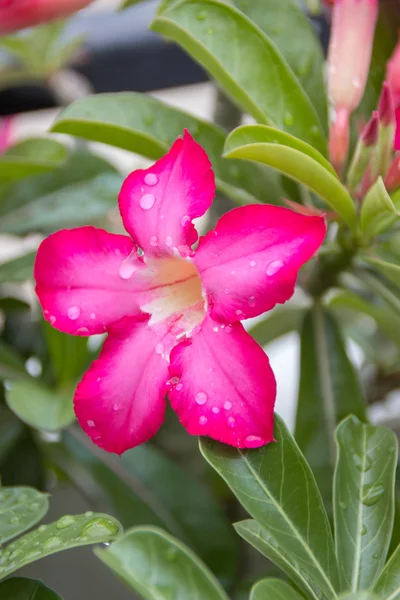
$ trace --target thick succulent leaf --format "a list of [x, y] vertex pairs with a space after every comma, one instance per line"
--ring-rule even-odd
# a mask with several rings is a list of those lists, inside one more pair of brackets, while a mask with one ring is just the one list
[[122, 579], [133, 590], [146, 600], [168, 600], [172, 599], [177, 600], [229, 600], [218, 581], [199, 558], [187, 547], [175, 538], [160, 529], [148, 527], [142, 527], [129, 530], [123, 537], [106, 549], [95, 549], [96, 555]]
[[2, 186], [0, 190], [0, 232], [21, 234], [33, 231], [51, 232], [62, 227], [71, 227], [95, 221], [104, 216], [109, 210], [117, 207], [117, 197], [123, 179], [108, 162], [98, 157], [83, 151], [75, 151], [62, 166], [52, 172], [29, 178], [19, 182]]
[[2, 342], [0, 342], [0, 379], [31, 379], [25, 368], [23, 360], [13, 348]]
[[374, 587], [374, 591], [381, 600], [400, 600], [400, 547], [399, 545], [385, 566], [378, 579]]
[[223, 150], [226, 133], [223, 129], [167, 105], [156, 99], [140, 94], [130, 92], [124, 93], [102, 94], [81, 99], [75, 102], [61, 113], [53, 126], [53, 131], [69, 134], [104, 143], [137, 153], [151, 160], [156, 160], [166, 153], [177, 137], [182, 135], [185, 127], [205, 149], [212, 163], [218, 187], [222, 192], [240, 202], [264, 201], [274, 203], [284, 194], [278, 174], [260, 165], [244, 164], [239, 161], [224, 161], [221, 157]]
[[362, 234], [367, 241], [389, 228], [397, 220], [397, 212], [392, 200], [386, 190], [385, 186], [381, 177], [370, 189], [363, 200], [361, 208], [360, 221]]
[[54, 140], [43, 138], [33, 138], [21, 142], [11, 147], [0, 156], [0, 184], [4, 183], [55, 169], [67, 159], [68, 151], [64, 145]]
[[220, 579], [227, 582], [233, 577], [237, 565], [238, 549], [237, 538], [232, 529], [229, 521], [208, 488], [182, 469], [158, 449], [148, 444], [140, 446], [126, 453], [118, 460], [99, 450], [80, 432], [63, 432], [62, 444], [51, 444], [52, 460], [61, 468], [84, 495], [90, 499], [92, 506], [106, 506], [107, 510], [118, 517], [125, 527], [147, 524], [166, 529], [192, 548]]
[[332, 499], [332, 483], [336, 452], [334, 437], [336, 426], [341, 420], [350, 414], [354, 414], [364, 421], [366, 417], [366, 404], [357, 374], [348, 357], [338, 322], [329, 312], [318, 305], [307, 312], [301, 329], [300, 378], [295, 433], [296, 440], [312, 468], [326, 505], [330, 510]]
[[43, 525], [22, 537], [0, 550], [0, 579], [4, 578], [22, 567], [52, 554], [72, 548], [82, 546], [113, 541], [122, 533], [122, 528], [118, 521], [112, 517], [99, 513], [88, 512], [81, 515], [66, 515], [51, 524]]
[[[280, 418], [276, 416], [275, 427], [276, 442], [255, 450], [241, 450], [201, 437], [200, 448], [205, 458], [224, 479], [247, 511], [258, 523], [265, 533], [263, 541], [266, 549], [262, 551], [291, 577], [295, 578], [298, 586], [313, 599], [334, 599], [338, 583], [337, 565], [334, 552], [332, 535], [329, 523], [321, 497], [310, 468], [306, 462], [297, 445]], [[299, 504], [299, 496], [303, 500]]]
[[73, 389], [58, 391], [51, 389], [32, 379], [27, 380], [13, 381], [6, 391], [6, 401], [10, 409], [25, 423], [33, 427], [47, 431], [57, 431], [67, 426], [75, 419], [72, 400], [73, 394]]
[[338, 600], [380, 600], [376, 595], [369, 591], [358, 591], [358, 592], [341, 595]]
[[15, 282], [22, 282], [33, 278], [33, 266], [36, 253], [34, 252], [29, 253], [4, 263], [0, 264], [0, 283]]
[[249, 600], [267, 600], [270, 598], [274, 600], [302, 600], [303, 598], [293, 588], [283, 581], [276, 579], [265, 579], [256, 583], [252, 588]]
[[323, 153], [326, 153], [326, 140], [316, 111], [287, 63], [271, 40], [250, 20], [242, 13], [229, 4], [215, 0], [185, 0], [171, 6], [156, 18], [150, 27], [178, 43], [215, 78], [228, 95], [240, 106], [260, 123], [270, 124], [285, 130], [310, 143]]
[[262, 127], [258, 125], [241, 127], [233, 131], [226, 140], [224, 155], [227, 158], [235, 158], [255, 161], [268, 165], [304, 185], [317, 194], [351, 226], [355, 226], [356, 218], [355, 206], [347, 191], [338, 179], [320, 160], [316, 160], [313, 155], [315, 151], [311, 152], [308, 145], [305, 153], [300, 140], [295, 140], [286, 136], [281, 136], [274, 138], [269, 128], [266, 137], [268, 141], [260, 142], [266, 132]]
[[62, 600], [62, 597], [52, 590], [44, 585], [41, 581], [27, 578], [10, 578], [0, 584], [0, 598], [3, 600]]
[[372, 265], [378, 271], [394, 284], [400, 287], [400, 267], [398, 264], [385, 261], [377, 258], [373, 258], [368, 256], [363, 256], [363, 260]]
[[304, 315], [305, 309], [297, 307], [287, 307], [283, 308], [278, 308], [272, 311], [262, 320], [248, 330], [254, 339], [262, 346], [263, 346], [293, 331], [297, 331], [300, 327]]
[[398, 447], [396, 436], [390, 429], [363, 424], [354, 417], [349, 417], [337, 428], [338, 459], [334, 481], [334, 506], [335, 538], [343, 588], [355, 591], [372, 587], [384, 566], [391, 538], [394, 516], [394, 486]]
[[44, 517], [48, 510], [48, 500], [47, 495], [29, 487], [0, 487], [0, 544], [4, 544], [7, 541], [19, 535], [32, 527]]

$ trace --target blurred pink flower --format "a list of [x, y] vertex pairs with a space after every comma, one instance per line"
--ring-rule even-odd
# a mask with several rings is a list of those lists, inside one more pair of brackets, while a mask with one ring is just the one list
[[93, 0], [0, 0], [0, 35], [47, 22], [56, 19], [64, 18], [68, 16], [91, 3]]
[[205, 151], [185, 132], [184, 138], [176, 140], [169, 152], [148, 169], [134, 171], [125, 180], [119, 196], [119, 207], [124, 225], [130, 236], [117, 235], [92, 227], [60, 231], [48, 237], [39, 248], [35, 266], [36, 290], [47, 321], [65, 333], [85, 336], [109, 332], [102, 351], [78, 386], [74, 400], [76, 415], [82, 427], [96, 444], [108, 451], [120, 453], [146, 441], [156, 433], [164, 418], [166, 393], [181, 422], [191, 435], [205, 435], [237, 447], [258, 447], [273, 440], [273, 412], [276, 393], [276, 383], [267, 356], [242, 326], [241, 320], [259, 315], [292, 297], [299, 268], [309, 260], [323, 242], [326, 229], [324, 217], [300, 215], [286, 208], [269, 205], [248, 205], [234, 209], [223, 216], [212, 231], [200, 238], [197, 250], [191, 249], [199, 236], [191, 220], [203, 215], [211, 205], [215, 191], [214, 175]]

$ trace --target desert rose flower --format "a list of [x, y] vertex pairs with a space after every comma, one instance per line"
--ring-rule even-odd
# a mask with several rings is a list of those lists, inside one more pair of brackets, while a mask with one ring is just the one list
[[61, 19], [66, 17], [83, 8], [92, 2], [92, 0], [0, 0], [0, 35], [47, 22], [56, 19]]
[[96, 444], [108, 451], [121, 453], [151, 438], [163, 422], [167, 396], [183, 425], [192, 435], [205, 435], [234, 446], [251, 448], [261, 446], [273, 440], [273, 415], [276, 392], [275, 379], [266, 354], [244, 329], [241, 320], [259, 315], [292, 297], [299, 268], [309, 260], [323, 242], [326, 230], [324, 217], [301, 215], [286, 208], [269, 205], [248, 205], [234, 209], [223, 216], [212, 231], [200, 238], [197, 248], [192, 249], [199, 236], [191, 220], [204, 214], [211, 204], [215, 193], [215, 181], [210, 162], [204, 151], [186, 131], [183, 138], [177, 139], [168, 153], [147, 170], [133, 171], [124, 182], [118, 198], [123, 223], [129, 235], [116, 235], [90, 226], [57, 232], [44, 240], [38, 251], [35, 267], [36, 289], [46, 320], [61, 331], [82, 336], [109, 332], [102, 351], [78, 386], [74, 400], [75, 411], [80, 425]]

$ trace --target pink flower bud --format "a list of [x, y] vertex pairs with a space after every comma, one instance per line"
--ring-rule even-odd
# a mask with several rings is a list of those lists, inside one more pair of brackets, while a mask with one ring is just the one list
[[0, 0], [0, 34], [3, 34], [50, 21], [54, 19], [60, 19], [70, 15], [89, 4], [93, 0]]
[[385, 127], [391, 126], [395, 124], [394, 104], [393, 100], [393, 96], [390, 87], [389, 83], [385, 81], [383, 84], [381, 93], [378, 105], [378, 111], [381, 124]]
[[0, 155], [3, 154], [12, 143], [11, 141], [12, 137], [12, 125], [13, 117], [9, 116], [2, 119], [0, 117]]
[[378, 0], [336, 0], [332, 9], [332, 24], [328, 58], [328, 90], [335, 109], [346, 109], [349, 114], [357, 108], [363, 95], [368, 75], [375, 29], [378, 13]]
[[400, 39], [387, 65], [387, 80], [392, 96], [395, 108], [400, 105]]
[[329, 153], [332, 164], [340, 176], [342, 174], [343, 168], [346, 161], [349, 145], [349, 111], [345, 108], [339, 108], [336, 112], [333, 122], [330, 129], [329, 140]]

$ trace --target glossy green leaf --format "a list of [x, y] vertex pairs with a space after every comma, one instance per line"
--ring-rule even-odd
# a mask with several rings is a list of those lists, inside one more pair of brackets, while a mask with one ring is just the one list
[[380, 575], [374, 587], [374, 590], [381, 600], [400, 600], [400, 546], [399, 546], [392, 555]]
[[59, 389], [71, 388], [81, 377], [95, 355], [89, 351], [88, 344], [88, 338], [77, 336], [72, 336], [59, 331], [54, 328], [47, 322], [43, 321], [43, 327], [50, 359], [54, 376], [54, 382], [58, 390]]
[[1, 462], [6, 459], [8, 454], [16, 444], [24, 428], [23, 424], [7, 409], [1, 407], [0, 410], [0, 476], [1, 474]]
[[230, 522], [208, 488], [191, 475], [182, 469], [158, 449], [148, 444], [140, 446], [126, 453], [118, 460], [99, 450], [80, 432], [63, 432], [62, 444], [51, 445], [52, 459], [69, 477], [85, 496], [89, 498], [92, 506], [106, 506], [108, 511], [117, 516], [125, 527], [147, 524], [162, 527], [191, 547], [221, 580], [229, 581], [235, 573], [238, 555], [237, 537], [232, 530]]
[[358, 592], [347, 594], [345, 594], [339, 597], [339, 600], [380, 600], [376, 595], [369, 591], [358, 591]]
[[108, 162], [87, 152], [77, 151], [70, 156], [68, 161], [53, 172], [29, 178], [13, 184], [5, 185], [0, 188], [0, 232], [21, 234], [33, 231], [41, 231], [50, 232], [60, 228], [87, 224], [100, 218], [111, 209], [117, 209], [117, 196], [123, 179]]
[[294, 307], [286, 307], [284, 308], [278, 308], [269, 313], [266, 318], [259, 322], [249, 329], [250, 335], [262, 346], [267, 344], [293, 331], [297, 331], [300, 327], [305, 310], [304, 308]]
[[252, 588], [249, 600], [266, 600], [270, 599], [277, 600], [303, 600], [303, 597], [298, 594], [293, 588], [283, 581], [276, 579], [265, 579], [256, 583]]
[[26, 565], [58, 552], [67, 550], [76, 547], [113, 541], [122, 533], [122, 528], [118, 521], [112, 517], [99, 513], [88, 512], [81, 515], [66, 515], [49, 525], [42, 525], [0, 550], [0, 580]]
[[22, 282], [33, 278], [33, 268], [36, 252], [32, 252], [4, 263], [0, 264], [0, 283], [13, 282]]
[[23, 360], [12, 347], [0, 341], [0, 379], [31, 379], [25, 368]]
[[367, 256], [363, 256], [363, 260], [364, 260], [376, 268], [377, 272], [378, 271], [394, 284], [400, 287], [400, 265], [375, 258]]
[[[6, 444], [6, 451], [4, 455], [0, 456], [0, 466], [1, 482], [3, 486], [13, 486], [11, 487], [27, 486], [42, 490], [45, 488], [48, 478], [47, 466], [45, 466], [42, 450], [34, 436], [33, 432], [12, 414], [7, 407], [1, 410], [0, 417], [2, 418], [5, 411], [10, 415], [19, 423], [20, 427], [19, 434], [14, 436], [13, 440]], [[6, 423], [10, 421], [10, 417], [6, 416]], [[2, 435], [2, 430], [0, 430], [0, 435]]]
[[355, 225], [356, 213], [354, 204], [347, 191], [338, 179], [324, 166], [309, 154], [299, 149], [301, 145], [297, 141], [289, 146], [287, 138], [284, 144], [277, 139], [278, 143], [258, 141], [264, 132], [258, 126], [248, 127], [235, 129], [228, 137], [226, 141], [224, 156], [228, 158], [235, 158], [255, 161], [268, 165], [304, 185], [317, 194], [351, 226]]
[[3, 600], [62, 600], [62, 597], [52, 590], [44, 585], [41, 581], [27, 578], [10, 578], [0, 584], [0, 598]]
[[226, 133], [223, 129], [171, 107], [153, 98], [140, 94], [130, 93], [101, 94], [76, 101], [61, 113], [52, 128], [55, 132], [65, 133], [108, 144], [134, 152], [153, 160], [157, 159], [167, 152], [177, 137], [182, 135], [185, 127], [205, 149], [212, 163], [218, 187], [223, 193], [241, 202], [250, 202], [259, 201], [278, 202], [283, 193], [278, 174], [259, 165], [244, 164], [238, 161], [231, 162], [221, 159]]
[[396, 209], [386, 189], [381, 176], [370, 189], [363, 200], [361, 208], [360, 221], [362, 233], [365, 239], [371, 239], [384, 231], [396, 221], [397, 217]]
[[[280, 418], [276, 416], [275, 425], [275, 434], [276, 442], [255, 450], [241, 450], [201, 437], [200, 448], [205, 458], [224, 479], [247, 511], [259, 524], [265, 532], [264, 553], [294, 580], [299, 587], [312, 599], [335, 599], [337, 584], [337, 567], [333, 544], [332, 533], [321, 497], [310, 468], [305, 460], [293, 438]], [[239, 524], [236, 529], [243, 535]]]
[[32, 527], [44, 517], [48, 510], [48, 500], [47, 495], [28, 487], [0, 487], [0, 544], [4, 544], [7, 541], [23, 533]]
[[158, 16], [151, 25], [152, 29], [172, 39], [180, 45], [197, 61], [203, 66], [233, 100], [260, 123], [270, 124], [285, 130], [310, 143], [323, 153], [326, 153], [326, 142], [318, 116], [309, 99], [288, 65], [275, 46], [263, 32], [242, 13], [226, 3], [215, 0], [185, 0], [174, 5]]
[[321, 44], [315, 31], [305, 13], [295, 0], [281, 0], [277, 2], [273, 0], [234, 0], [234, 4], [255, 23], [258, 27], [262, 29], [280, 51], [299, 80], [318, 113], [323, 127], [327, 127], [327, 104], [324, 75], [324, 58]]
[[11, 147], [0, 156], [0, 183], [3, 183], [41, 173], [55, 169], [67, 159], [68, 151], [64, 145], [54, 140], [43, 138], [36, 138], [23, 141]]
[[132, 589], [137, 592], [146, 600], [171, 600], [206, 600], [229, 600], [218, 581], [199, 558], [187, 547], [175, 538], [160, 529], [147, 527], [131, 529], [119, 540], [106, 549], [95, 549], [96, 555], [123, 580]]
[[138, 4], [144, 0], [125, 0], [122, 5], [121, 8], [121, 10], [127, 8], [136, 4]]
[[332, 501], [332, 483], [336, 452], [334, 437], [336, 426], [343, 418], [353, 413], [364, 421], [366, 417], [366, 404], [357, 374], [348, 357], [338, 322], [329, 312], [318, 305], [306, 313], [301, 332], [301, 337], [299, 391], [296, 420], [295, 437], [298, 444], [312, 468], [326, 505], [329, 509]]
[[357, 269], [357, 275], [364, 284], [381, 299], [385, 302], [390, 311], [392, 311], [393, 317], [398, 323], [400, 314], [400, 300], [398, 294], [393, 292], [385, 282], [381, 281], [381, 278], [371, 271], [364, 269]]
[[334, 514], [336, 547], [341, 573], [343, 588], [355, 591], [372, 587], [384, 565], [390, 543], [394, 517], [394, 486], [398, 447], [395, 434], [388, 429], [360, 423], [355, 417], [348, 417], [337, 429], [338, 458], [334, 481]]
[[30, 378], [29, 380], [13, 381], [6, 391], [6, 401], [10, 409], [24, 422], [30, 426], [48, 431], [57, 431], [67, 426], [75, 419], [72, 401], [73, 393], [72, 389], [57, 392]]

